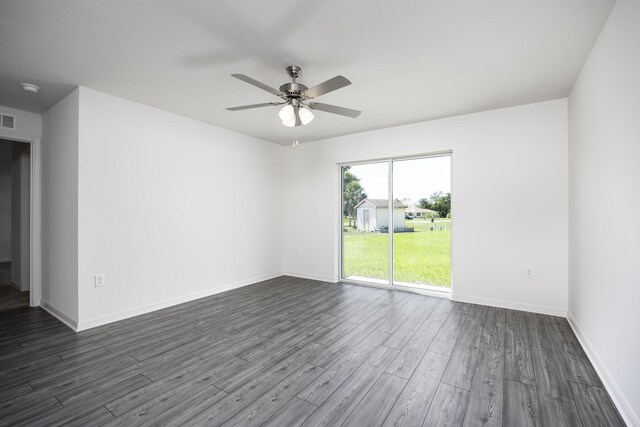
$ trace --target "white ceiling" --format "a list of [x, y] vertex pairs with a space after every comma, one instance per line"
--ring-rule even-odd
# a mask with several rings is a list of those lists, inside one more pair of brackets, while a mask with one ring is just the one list
[[[567, 95], [615, 0], [405, 0], [401, 1], [343, 0], [257, 0], [253, 1], [205, 0], [149, 0], [70, 1], [1, 0], [0, 5], [0, 105], [43, 113], [78, 84], [278, 143], [290, 144], [295, 131], [281, 125], [275, 107], [234, 112], [225, 111], [225, 107], [279, 100], [274, 96], [229, 76], [233, 73], [243, 73], [276, 88], [290, 80], [283, 69], [292, 63], [303, 67], [302, 83], [310, 87], [341, 73], [354, 84], [316, 99], [321, 102], [363, 110], [361, 117], [353, 119], [317, 111], [314, 122], [297, 130], [301, 142], [483, 110], [498, 108], [563, 97]], [[37, 96], [20, 91], [19, 84], [24, 81], [37, 84], [43, 89]]]

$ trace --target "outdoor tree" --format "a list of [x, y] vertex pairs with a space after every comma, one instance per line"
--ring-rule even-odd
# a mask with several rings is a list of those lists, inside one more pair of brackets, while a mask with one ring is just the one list
[[419, 198], [418, 205], [419, 207], [425, 209], [429, 209], [434, 210], [432, 209], [432, 205], [429, 198], [422, 198], [420, 200]]
[[361, 201], [368, 197], [360, 183], [360, 179], [356, 177], [353, 173], [349, 171], [350, 167], [346, 166], [343, 170], [343, 204], [344, 210], [343, 214], [348, 217], [349, 225], [351, 228], [353, 219], [355, 216], [355, 206]]
[[420, 199], [418, 203], [421, 208], [428, 209], [436, 211], [441, 218], [444, 218], [450, 215], [451, 207], [451, 193], [444, 193], [441, 191], [432, 194], [428, 199], [424, 198]]

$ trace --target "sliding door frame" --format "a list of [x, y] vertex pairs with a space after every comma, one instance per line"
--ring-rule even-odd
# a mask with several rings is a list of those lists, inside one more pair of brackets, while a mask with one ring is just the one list
[[[447, 298], [451, 298], [453, 290], [453, 275], [451, 270], [451, 281], [448, 290], [437, 286], [429, 285], [420, 285], [410, 286], [395, 284], [393, 275], [394, 271], [394, 213], [393, 204], [395, 197], [393, 190], [393, 163], [397, 161], [442, 157], [450, 157], [451, 166], [450, 179], [453, 195], [453, 150], [447, 150], [414, 155], [390, 157], [349, 162], [338, 163], [339, 187], [338, 201], [339, 211], [339, 232], [337, 236], [339, 241], [337, 245], [338, 253], [338, 282], [347, 283], [386, 289], [391, 289]], [[343, 167], [382, 163], [388, 163], [388, 196], [389, 200], [388, 211], [388, 222], [389, 226], [388, 241], [388, 280], [387, 284], [349, 279], [344, 277], [344, 222], [343, 209]], [[453, 259], [453, 229], [451, 229], [451, 238], [450, 267], [452, 271]]]

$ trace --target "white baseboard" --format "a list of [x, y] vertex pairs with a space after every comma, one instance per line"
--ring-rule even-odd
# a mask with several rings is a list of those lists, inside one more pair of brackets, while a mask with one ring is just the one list
[[20, 292], [22, 292], [20, 284], [14, 281], [15, 280], [10, 280], [9, 283]]
[[19, 283], [13, 280], [10, 280], [11, 285], [16, 288], [19, 292], [26, 292], [31, 290], [29, 288], [25, 289], [22, 289], [22, 285]]
[[640, 419], [639, 415], [635, 413], [633, 409], [620, 390], [604, 363], [600, 358], [588, 339], [581, 329], [572, 313], [568, 311], [567, 319], [581, 345], [602, 381], [614, 404], [627, 425], [631, 427], [640, 427]]
[[319, 281], [324, 282], [333, 283], [337, 283], [338, 281], [333, 277], [317, 275], [305, 273], [288, 271], [285, 273], [285, 275], [299, 278]]
[[75, 331], [78, 331], [78, 323], [76, 319], [60, 310], [52, 305], [48, 302], [41, 298], [40, 303], [40, 307], [55, 317], [63, 323]]
[[562, 317], [566, 317], [567, 312], [564, 310], [552, 307], [527, 304], [505, 300], [468, 296], [458, 294], [454, 291], [451, 298], [454, 301], [470, 303], [489, 306], [504, 308], [537, 313]]
[[278, 277], [285, 274], [278, 272], [231, 283], [211, 289], [157, 302], [132, 309], [122, 311], [108, 315], [80, 321], [77, 326], [76, 331], [80, 331], [89, 329], [132, 317], [144, 314], [187, 302], [235, 289]]

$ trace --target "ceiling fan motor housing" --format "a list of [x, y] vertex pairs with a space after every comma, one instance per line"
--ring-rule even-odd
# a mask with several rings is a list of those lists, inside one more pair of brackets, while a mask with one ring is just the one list
[[304, 85], [296, 82], [296, 79], [300, 76], [302, 72], [302, 68], [296, 65], [291, 65], [286, 68], [287, 73], [293, 80], [293, 82], [283, 84], [279, 89], [283, 94], [285, 98], [289, 100], [296, 99], [306, 99], [302, 93], [309, 88]]
[[300, 98], [304, 95], [301, 93], [308, 89], [305, 85], [298, 83], [293, 82], [291, 83], [287, 83], [280, 86], [279, 90], [288, 98]]

